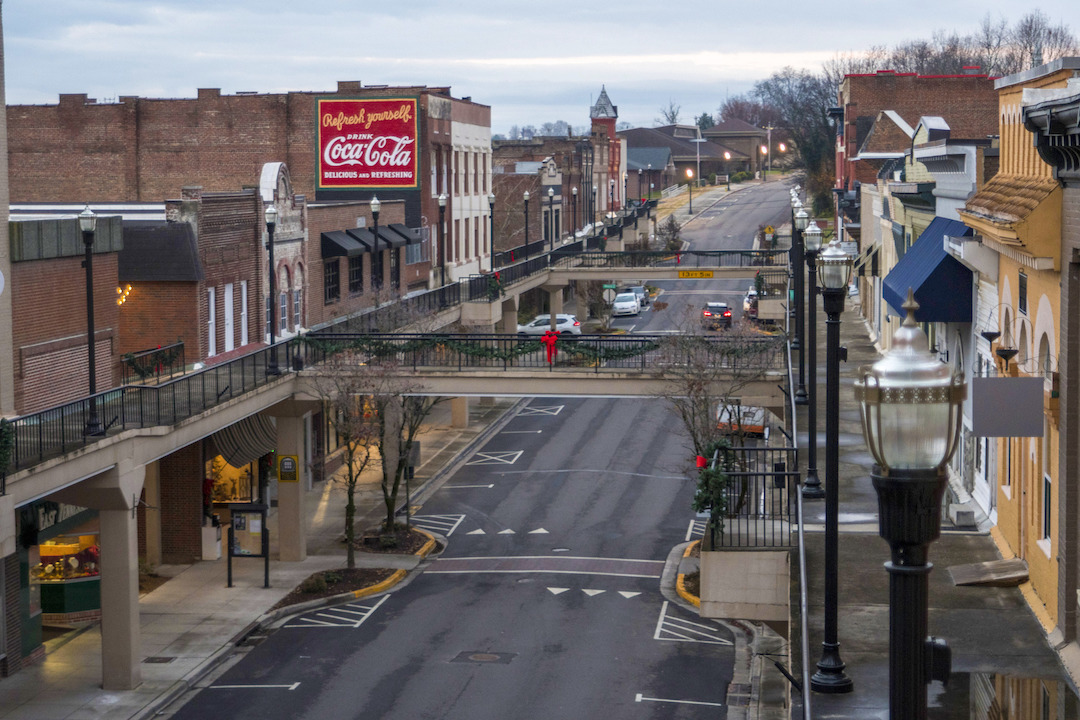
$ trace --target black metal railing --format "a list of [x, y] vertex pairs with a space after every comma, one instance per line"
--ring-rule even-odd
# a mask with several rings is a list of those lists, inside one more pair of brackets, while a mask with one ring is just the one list
[[793, 547], [792, 535], [796, 518], [795, 494], [799, 492], [799, 473], [794, 448], [756, 447], [734, 447], [720, 451], [717, 465], [728, 477], [726, 511], [723, 532], [716, 535], [715, 546], [722, 548], [753, 547]]
[[[687, 344], [670, 335], [560, 335], [556, 344], [554, 356], [549, 361], [547, 349], [539, 337], [508, 334], [342, 334], [320, 333], [304, 336], [300, 351], [304, 366], [325, 362], [331, 356], [344, 351], [356, 353], [361, 361], [377, 357], [394, 357], [398, 365], [418, 369], [533, 369], [588, 368], [597, 373], [607, 370], [659, 373], [687, 363]], [[730, 338], [719, 335], [699, 337], [694, 344], [695, 362], [701, 361], [700, 351], [706, 352], [711, 366], [725, 368], [736, 374], [782, 372], [786, 370], [783, 344], [772, 338]]]
[[121, 362], [121, 381], [122, 385], [148, 381], [159, 382], [163, 379], [167, 379], [178, 373], [183, 374], [186, 367], [183, 341], [178, 342], [170, 345], [123, 355]]
[[615, 252], [595, 251], [576, 253], [566, 253], [556, 250], [552, 255], [551, 267], [620, 268], [644, 267], [692, 269], [697, 268], [772, 267], [787, 267], [787, 250], [733, 250], [673, 252], [669, 251], [643, 251]]

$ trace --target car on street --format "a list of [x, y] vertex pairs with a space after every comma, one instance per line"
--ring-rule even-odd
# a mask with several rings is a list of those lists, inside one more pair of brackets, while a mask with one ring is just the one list
[[732, 327], [732, 313], [727, 303], [721, 302], [707, 302], [702, 310], [702, 323], [705, 329], [728, 329]]
[[641, 306], [637, 296], [632, 292], [623, 292], [617, 294], [614, 299], [612, 309], [612, 316], [634, 315], [635, 316], [640, 314]]
[[649, 303], [649, 293], [644, 285], [634, 285], [621, 288], [618, 292], [623, 293], [630, 292], [634, 293], [638, 300], [639, 304], [642, 308], [646, 307]]
[[729, 435], [740, 435], [754, 437], [765, 437], [767, 424], [764, 407], [721, 404], [717, 413], [717, 428], [721, 433]]
[[757, 319], [758, 315], [758, 295], [757, 291], [754, 287], [750, 287], [747, 291], [743, 301], [743, 316], [750, 319]]
[[[523, 335], [542, 335], [547, 331], [551, 329], [550, 314], [540, 314], [524, 325], [518, 325], [518, 334]], [[556, 326], [555, 331], [559, 334], [566, 334], [581, 335], [581, 324], [573, 314], [557, 314], [556, 319]]]

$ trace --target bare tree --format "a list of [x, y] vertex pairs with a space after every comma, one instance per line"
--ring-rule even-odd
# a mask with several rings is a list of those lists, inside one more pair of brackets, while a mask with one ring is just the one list
[[604, 332], [610, 330], [612, 315], [613, 303], [605, 298], [604, 282], [599, 281], [578, 281], [578, 287], [580, 292], [584, 297], [589, 316], [597, 318], [600, 323], [600, 330]]
[[681, 105], [677, 103], [671, 98], [666, 107], [662, 106], [659, 110], [661, 114], [660, 118], [655, 121], [657, 125], [673, 125], [678, 123], [681, 109]]
[[1036, 9], [1022, 17], [1013, 28], [1011, 39], [1013, 66], [1012, 72], [1024, 70], [1070, 55], [1078, 54], [1078, 42], [1066, 24], [1060, 23], [1054, 26], [1041, 10]]
[[780, 117], [778, 111], [773, 107], [763, 104], [760, 100], [742, 94], [729, 97], [718, 107], [718, 115], [721, 121], [741, 120], [756, 127], [768, 125], [776, 126], [780, 125]]

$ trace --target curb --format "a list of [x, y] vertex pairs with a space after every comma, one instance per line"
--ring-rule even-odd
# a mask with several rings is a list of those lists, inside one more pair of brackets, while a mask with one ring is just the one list
[[[700, 608], [701, 602], [700, 597], [691, 594], [686, 588], [685, 583], [686, 573], [678, 573], [676, 583], [676, 591], [681, 598], [690, 603], [696, 607]], [[687, 546], [683, 554], [684, 558], [689, 557], [694, 547], [700, 544], [700, 540], [691, 543]]]

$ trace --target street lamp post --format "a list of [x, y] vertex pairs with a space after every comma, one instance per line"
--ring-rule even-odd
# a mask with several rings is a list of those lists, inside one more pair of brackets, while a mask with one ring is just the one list
[[[771, 166], [771, 160], [769, 157], [769, 148], [765, 145], [760, 145], [760, 151], [763, 159], [762, 161], [764, 164], [767, 160]], [[763, 173], [763, 182], [767, 182], [768, 178], [768, 169], [765, 169]]]
[[934, 680], [947, 681], [950, 673], [950, 652], [943, 640], [928, 637], [928, 577], [933, 565], [927, 561], [929, 545], [940, 536], [941, 502], [947, 482], [947, 465], [958, 443], [966, 383], [929, 351], [927, 337], [916, 323], [915, 312], [919, 308], [910, 289], [903, 307], [908, 316], [894, 335], [890, 351], [857, 380], [854, 393], [860, 404], [863, 434], [876, 463], [871, 476], [878, 498], [880, 536], [890, 544], [891, 561], [885, 564], [890, 580], [889, 719], [894, 720], [925, 720], [927, 716], [927, 684]]
[[87, 420], [84, 429], [84, 435], [103, 435], [103, 428], [98, 415], [96, 393], [96, 368], [95, 335], [92, 258], [96, 227], [96, 216], [87, 204], [78, 217], [79, 224], [84, 244], [85, 253], [84, 260], [86, 291], [88, 350], [88, 384], [89, 396]]
[[821, 245], [821, 230], [812, 219], [802, 234], [810, 285], [808, 294], [809, 302], [809, 321], [805, 338], [807, 347], [808, 423], [808, 462], [807, 473], [802, 490], [803, 497], [809, 499], [820, 499], [826, 497], [817, 472], [817, 352], [816, 325], [816, 300], [817, 290], [816, 257]]
[[525, 260], [528, 260], [529, 252], [529, 221], [528, 221], [530, 193], [526, 190], [523, 194], [524, 210], [524, 248]]
[[637, 172], [637, 194], [639, 199], [643, 199], [642, 191], [643, 189], [642, 183], [643, 171], [640, 167]]
[[554, 211], [553, 208], [553, 201], [555, 193], [553, 188], [549, 187], [548, 191], [549, 207], [549, 223], [550, 227], [549, 244], [549, 252], [553, 252], [554, 239], [556, 232]]
[[731, 154], [728, 150], [723, 153], [724, 161], [725, 161], [724, 165], [726, 181], [726, 190], [730, 192], [730, 172], [729, 163], [731, 158]]
[[654, 186], [653, 182], [652, 169], [651, 163], [648, 163], [647, 166], [648, 175], [649, 189], [648, 199], [651, 200]]
[[590, 223], [593, 227], [593, 236], [597, 235], [596, 230], [597, 200], [597, 189], [596, 185], [592, 185], [592, 203], [590, 215]]
[[689, 205], [688, 212], [691, 216], [693, 214], [692, 199], [692, 188], [694, 175], [694, 171], [688, 168], [686, 171], [686, 175], [688, 179], [688, 185]]
[[[267, 231], [267, 241], [266, 246], [269, 261], [268, 286], [270, 331], [269, 336], [270, 350], [266, 372], [267, 375], [279, 375], [280, 371], [277, 360], [276, 337], [276, 309], [278, 302], [276, 295], [276, 272], [274, 258], [274, 234], [278, 214], [274, 205], [270, 203], [264, 211], [264, 219]], [[377, 211], [378, 203], [377, 199], [373, 198], [371, 205], [373, 213]]]
[[853, 682], [845, 673], [845, 664], [841, 659], [838, 638], [838, 538], [839, 406], [840, 316], [843, 311], [852, 268], [852, 258], [841, 250], [838, 240], [834, 239], [820, 257], [818, 269], [822, 290], [823, 306], [827, 316], [826, 399], [826, 497], [824, 627], [821, 659], [817, 663], [817, 670], [811, 679], [812, 690], [825, 693], [845, 693], [853, 691]]
[[700, 180], [701, 176], [700, 165], [700, 144], [704, 142], [709, 142], [704, 138], [697, 138], [690, 141], [695, 143], [696, 155], [696, 165], [695, 176]]
[[495, 203], [496, 199], [492, 191], [488, 196], [489, 210], [490, 233], [489, 244], [490, 271], [494, 273], [494, 256], [495, 252], [494, 247], [495, 234], [494, 211]]
[[808, 224], [808, 215], [797, 198], [793, 198], [793, 226], [795, 235], [793, 244], [795, 275], [795, 290], [796, 332], [792, 345], [797, 346], [799, 357], [798, 384], [794, 398], [795, 402], [800, 405], [808, 404], [808, 398], [805, 382], [805, 275], [802, 268], [805, 261], [804, 233]]
[[577, 237], [577, 231], [579, 227], [578, 223], [577, 206], [578, 189], [575, 185], [571, 190], [571, 197], [573, 221], [574, 239]]
[[627, 204], [628, 186], [628, 173], [624, 170], [623, 177], [623, 194], [620, 203], [620, 209], [625, 209]]
[[[381, 208], [381, 204], [377, 197], [373, 197], [370, 205], [373, 218], [374, 247], [373, 252], [381, 257], [379, 246], [379, 215]], [[373, 278], [373, 286], [378, 289], [382, 288], [383, 277]], [[383, 266], [381, 261], [379, 266], [380, 274]], [[390, 248], [388, 243], [388, 250]]]
[[438, 199], [439, 213], [439, 226], [438, 231], [439, 247], [440, 269], [440, 286], [446, 286], [446, 271], [445, 260], [446, 256], [445, 235], [445, 215], [447, 200], [447, 195], [444, 193], [439, 195]]
[[[616, 183], [615, 179], [613, 178], [609, 180], [609, 203], [606, 214], [609, 216], [614, 210], [615, 204], [614, 191]], [[607, 224], [605, 221], [605, 226]]]

